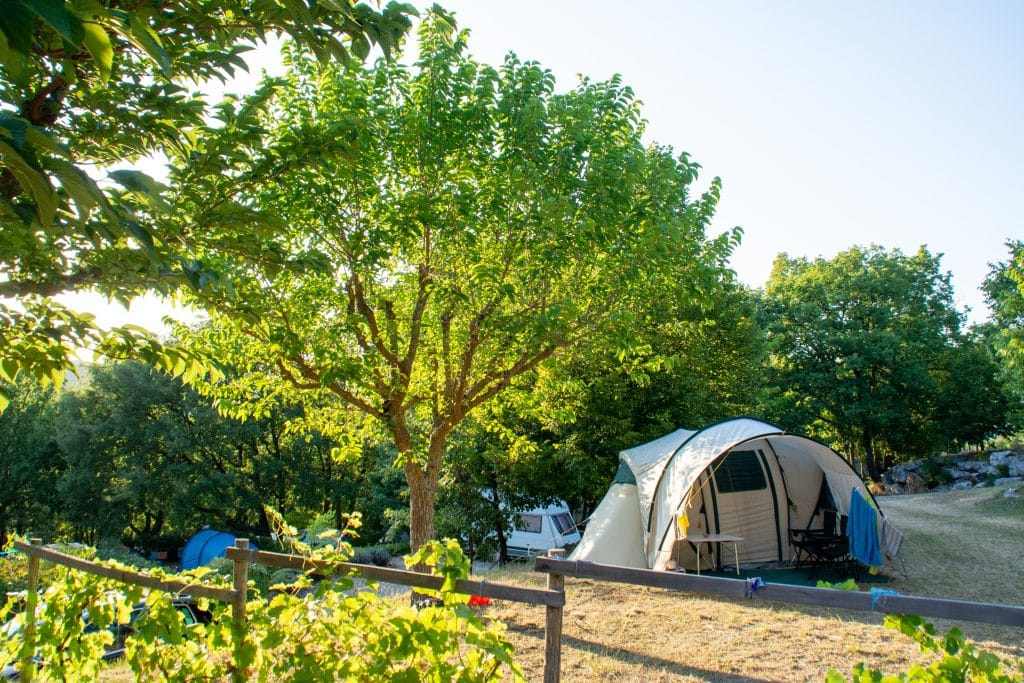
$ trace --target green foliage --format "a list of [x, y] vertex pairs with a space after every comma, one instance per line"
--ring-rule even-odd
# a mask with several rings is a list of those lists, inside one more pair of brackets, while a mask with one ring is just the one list
[[53, 407], [54, 393], [52, 387], [45, 389], [31, 379], [21, 378], [11, 388], [12, 406], [0, 415], [0, 533], [0, 547], [6, 540], [9, 532], [32, 528], [37, 535], [53, 533], [56, 524], [51, 511], [57, 502], [53, 483], [62, 473], [64, 464], [54, 437]]
[[[234, 626], [227, 607], [205, 601], [199, 606], [214, 609], [210, 624], [185, 625], [168, 594], [131, 588], [86, 574], [61, 570], [64, 578], [47, 588], [39, 615], [37, 637], [30, 642], [22, 629], [0, 645], [0, 656], [7, 662], [25, 653], [36, 653], [46, 664], [39, 673], [60, 680], [95, 680], [104, 666], [100, 656], [113, 637], [107, 626], [128, 623], [132, 608], [145, 596], [145, 611], [132, 622], [127, 644], [127, 661], [138, 680], [223, 680], [237, 670], [253, 680], [333, 681], [338, 680], [468, 681], [523, 680], [500, 624], [485, 625], [477, 613], [465, 604], [467, 597], [451, 593], [455, 581], [468, 575], [469, 563], [454, 542], [426, 545], [411, 561], [431, 568], [446, 579], [436, 602], [424, 608], [385, 600], [370, 591], [354, 592], [352, 578], [341, 576], [320, 582], [300, 597], [282, 592], [269, 599], [253, 594], [247, 605], [245, 627]], [[344, 561], [346, 548], [322, 548], [311, 554], [318, 559]], [[216, 573], [196, 572], [178, 578], [217, 585]], [[5, 605], [0, 618], [10, 615], [14, 604]]]
[[933, 456], [924, 460], [917, 472], [921, 476], [924, 487], [931, 488], [936, 486], [953, 483], [954, 477], [947, 470], [949, 464], [940, 457]]
[[[167, 294], [181, 287], [231, 289], [196, 253], [198, 245], [228, 249], [243, 236], [237, 223], [245, 217], [251, 227], [261, 222], [244, 206], [209, 194], [203, 212], [188, 211], [177, 203], [177, 185], [164, 186], [140, 172], [122, 168], [144, 157], [188, 148], [203, 159], [201, 178], [219, 174], [229, 166], [214, 150], [204, 149], [199, 132], [212, 109], [193, 89], [195, 83], [227, 78], [246, 66], [244, 53], [270, 34], [284, 34], [323, 60], [364, 59], [375, 44], [388, 54], [398, 46], [416, 10], [406, 4], [393, 2], [379, 9], [349, 0], [260, 2], [252, 0], [216, 0], [212, 2], [110, 3], [75, 0], [6, 0], [0, 12], [0, 221], [4, 238], [0, 243], [0, 299], [18, 298], [18, 306], [0, 303], [0, 378], [11, 383], [20, 372], [57, 383], [74, 370], [72, 349], [90, 346], [116, 358], [123, 353], [165, 366], [177, 374], [209, 371], [199, 358], [165, 346], [132, 325], [105, 332], [97, 327], [91, 315], [72, 311], [48, 298], [62, 292], [93, 289], [123, 302], [148, 289]], [[0, 411], [8, 398], [7, 387], [0, 383]]]
[[[202, 303], [223, 312], [193, 342], [244, 368], [231, 382], [204, 386], [225, 414], [260, 414], [261, 402], [296, 392], [322, 407], [307, 422], [338, 439], [340, 456], [356, 457], [362, 445], [381, 437], [390, 441], [409, 485], [412, 547], [434, 536], [433, 508], [447, 439], [469, 414], [566, 349], [586, 345], [617, 350], [625, 360], [654, 355], [635, 345], [634, 327], [652, 301], [665, 297], [701, 306], [739, 236], [734, 231], [710, 240], [705, 235], [720, 192], [717, 178], [699, 197], [692, 192], [699, 168], [687, 155], [644, 143], [639, 102], [618, 77], [602, 84], [585, 78], [568, 92], [558, 93], [551, 72], [511, 55], [497, 68], [470, 59], [466, 33], [456, 33], [448, 17], [433, 11], [420, 25], [419, 60], [413, 68], [379, 61], [371, 68], [324, 68], [296, 49], [283, 87], [274, 96], [224, 109], [205, 137], [205, 146], [231, 149], [261, 168], [289, 167], [264, 179], [226, 175], [195, 201], [206, 203], [208, 194], [221, 192], [277, 217], [287, 229], [263, 237], [239, 260], [232, 254], [204, 252], [229, 272], [235, 295], [201, 291]], [[174, 159], [176, 177], [193, 178], [201, 161], [180, 153]], [[263, 140], [239, 139], [238, 129], [269, 131]], [[644, 357], [643, 364], [659, 366], [659, 358]]]
[[923, 248], [911, 256], [874, 246], [867, 248], [854, 247], [830, 260], [778, 257], [764, 296], [764, 310], [772, 359], [769, 385], [775, 388], [770, 400], [774, 418], [784, 424], [861, 450], [872, 479], [878, 479], [887, 458], [931, 453], [969, 441], [978, 442], [1005, 429], [1005, 407], [994, 364], [976, 340], [961, 333], [962, 316], [954, 306], [949, 274], [940, 271], [940, 259]]
[[830, 582], [822, 580], [817, 581], [816, 587], [821, 588], [826, 588], [838, 590], [854, 591], [858, 591], [859, 587], [854, 579], [849, 578], [841, 582]]
[[179, 381], [136, 362], [91, 366], [85, 381], [62, 393], [56, 431], [63, 462], [62, 473], [46, 484], [62, 494], [51, 506], [52, 513], [71, 524], [80, 540], [111, 535], [150, 549], [170, 550], [179, 547], [204, 524], [241, 532], [269, 532], [261, 511], [264, 503], [308, 515], [312, 511], [353, 507], [361, 488], [363, 460], [340, 464], [331, 457], [332, 443], [317, 433], [299, 434], [286, 429], [286, 420], [304, 415], [299, 406], [278, 404], [268, 408], [268, 415], [242, 423], [218, 415], [208, 402]]
[[1000, 361], [1001, 375], [1014, 401], [1015, 423], [1018, 428], [1024, 423], [1024, 241], [1010, 239], [1006, 244], [1009, 251], [1008, 258], [991, 266], [988, 276], [982, 286], [992, 313], [992, 324], [984, 327], [984, 331]]
[[764, 384], [765, 332], [758, 322], [756, 305], [750, 293], [731, 281], [727, 273], [720, 273], [705, 284], [710, 298], [700, 306], [664, 296], [647, 308], [645, 324], [636, 330], [636, 342], [648, 345], [654, 358], [664, 359], [661, 369], [638, 372], [634, 364], [623, 365], [609, 349], [584, 347], [535, 387], [534, 411], [544, 422], [556, 447], [555, 454], [544, 454], [563, 463], [559, 496], [568, 499], [574, 508], [590, 510], [598, 503], [617, 467], [619, 451], [661, 436], [680, 427], [698, 428], [735, 415], [763, 414], [762, 393]]
[[386, 567], [390, 566], [392, 555], [390, 551], [386, 546], [380, 545], [361, 547], [357, 546], [353, 548], [351, 562], [362, 564], [370, 564], [382, 567]]
[[[917, 616], [889, 614], [884, 619], [886, 627], [900, 632], [914, 639], [920, 645], [922, 653], [936, 653], [939, 659], [931, 664], [915, 664], [907, 672], [896, 675], [886, 675], [863, 664], [855, 665], [851, 680], [855, 683], [898, 683], [902, 681], [956, 683], [971, 681], [977, 683], [1018, 683], [1024, 679], [1024, 661], [1015, 663], [1000, 660], [996, 655], [979, 649], [964, 637], [959, 628], [954, 627], [944, 636], [937, 636], [934, 625]], [[833, 668], [826, 677], [827, 683], [844, 683], [847, 679]]]
[[[42, 594], [42, 602], [37, 604], [37, 593], [27, 594], [25, 611], [14, 613], [13, 622], [21, 628], [0, 644], [0, 654], [6, 662], [34, 656], [46, 664], [42, 672], [46, 678], [54, 680], [96, 680], [104, 665], [101, 658], [105, 648], [113, 644], [113, 635], [107, 627], [117, 623], [128, 623], [132, 606], [142, 598], [142, 589], [124, 586], [113, 581], [60, 568], [60, 577], [51, 583]], [[27, 634], [26, 615], [34, 610], [35, 616], [34, 638]], [[9, 601], [0, 612], [0, 620], [5, 620], [14, 610], [15, 602]]]
[[[161, 565], [128, 552], [118, 543], [107, 540], [100, 543], [96, 549], [79, 544], [55, 546], [60, 552], [85, 559], [109, 561], [135, 569], [151, 569]], [[27, 589], [28, 557], [16, 551], [5, 555], [0, 555], [0, 594], [11, 592], [22, 592]], [[65, 570], [55, 565], [43, 563], [41, 569], [40, 586], [44, 588], [59, 580], [63, 580]]]

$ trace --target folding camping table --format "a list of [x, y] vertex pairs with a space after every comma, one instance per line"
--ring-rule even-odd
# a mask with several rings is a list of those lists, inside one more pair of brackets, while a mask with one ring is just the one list
[[[709, 534], [705, 535], [686, 536], [685, 539], [694, 549], [697, 554], [697, 574], [699, 575], [701, 570], [702, 556], [702, 548], [706, 545], [717, 545], [720, 557], [722, 543], [732, 543], [734, 548], [734, 558], [736, 574], [739, 575], [738, 547], [738, 543], [745, 540], [741, 537], [723, 534]], [[713, 564], [716, 555], [714, 546], [710, 550]]]

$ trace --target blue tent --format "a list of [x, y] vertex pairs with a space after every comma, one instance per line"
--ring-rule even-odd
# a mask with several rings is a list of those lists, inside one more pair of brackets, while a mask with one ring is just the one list
[[193, 536], [186, 544], [182, 552], [180, 566], [181, 570], [189, 570], [207, 564], [217, 557], [224, 557], [227, 549], [235, 544], [235, 537], [228, 533], [211, 529], [203, 529]]

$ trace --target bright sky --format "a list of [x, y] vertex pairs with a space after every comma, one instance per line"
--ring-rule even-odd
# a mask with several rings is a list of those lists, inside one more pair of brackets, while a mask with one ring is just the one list
[[470, 51], [481, 61], [498, 64], [509, 49], [554, 71], [561, 89], [570, 89], [579, 73], [601, 80], [619, 72], [644, 103], [649, 139], [689, 152], [705, 169], [706, 177], [721, 176], [724, 186], [716, 227], [744, 226], [745, 236], [731, 263], [743, 281], [758, 288], [764, 284], [776, 254], [829, 257], [856, 244], [877, 244], [910, 252], [925, 244], [953, 274], [959, 306], [972, 308], [971, 321], [981, 322], [988, 314], [979, 287], [991, 263], [1007, 258], [1006, 239], [1024, 238], [1024, 4], [1013, 0], [864, 2], [661, 1], [638, 3], [604, 0], [444, 0], [463, 27], [471, 28]]
[[481, 60], [497, 64], [508, 49], [552, 69], [563, 87], [571, 86], [578, 72], [600, 80], [619, 72], [643, 102], [649, 138], [689, 152], [709, 176], [721, 176], [724, 188], [716, 226], [743, 225], [745, 236], [731, 263], [744, 282], [757, 287], [764, 285], [776, 254], [829, 257], [854, 245], [878, 244], [912, 253], [922, 244], [943, 256], [943, 268], [952, 271], [959, 304], [973, 308], [972, 321], [988, 317], [980, 286], [990, 263], [1006, 259], [1005, 240], [1024, 236], [1024, 4], [1013, 0], [862, 2], [663, 1], [655, 2], [518, 0], [514, 3], [473, 0], [447, 0], [441, 3], [472, 31], [471, 51]]

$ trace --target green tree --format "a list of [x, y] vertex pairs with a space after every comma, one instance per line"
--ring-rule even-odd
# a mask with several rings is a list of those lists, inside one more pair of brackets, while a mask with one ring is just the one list
[[[830, 260], [778, 257], [764, 295], [773, 370], [771, 403], [777, 420], [859, 449], [871, 477], [877, 479], [896, 454], [920, 455], [959, 441], [976, 440], [998, 430], [1001, 419], [984, 425], [985, 407], [968, 405], [949, 383], [966, 381], [960, 374], [966, 365], [979, 362], [961, 333], [962, 316], [954, 306], [949, 274], [940, 270], [940, 258], [923, 249], [910, 256], [876, 247], [854, 247]], [[970, 416], [952, 414], [954, 402], [961, 402], [960, 411], [980, 410]], [[968, 380], [983, 382], [984, 376]]]
[[[434, 506], [447, 438], [467, 416], [558, 353], [587, 341], [633, 352], [631, 324], [650, 301], [669, 293], [702, 301], [706, 273], [719, 270], [737, 238], [733, 232], [709, 241], [705, 233], [719, 194], [717, 178], [702, 196], [691, 196], [698, 165], [659, 146], [644, 147], [638, 102], [617, 77], [603, 84], [584, 79], [568, 93], [556, 94], [552, 73], [510, 55], [499, 69], [479, 64], [466, 55], [466, 33], [454, 33], [445, 16], [433, 12], [421, 25], [419, 61], [414, 68], [380, 62], [370, 69], [323, 69], [296, 53], [287, 87], [274, 102], [268, 151], [291, 146], [320, 149], [320, 157], [270, 183], [240, 186], [237, 193], [261, 211], [278, 215], [287, 229], [260, 249], [291, 255], [286, 267], [269, 269], [254, 259], [223, 260], [236, 294], [213, 302], [223, 313], [196, 343], [252, 370], [245, 379], [208, 388], [225, 410], [244, 397], [296, 390], [318, 402], [333, 399], [333, 408], [322, 411], [322, 423], [348, 427], [348, 439], [357, 446], [371, 429], [381, 430], [394, 445], [409, 487], [411, 545], [416, 548], [434, 536]], [[259, 413], [260, 406], [236, 403], [236, 409]], [[183, 176], [190, 172], [190, 159], [178, 158]], [[260, 163], [263, 147], [245, 150]], [[255, 323], [236, 324], [239, 315]]]
[[37, 533], [53, 529], [56, 525], [51, 511], [55, 495], [53, 484], [63, 469], [63, 460], [54, 438], [52, 407], [54, 392], [52, 388], [44, 389], [31, 379], [22, 377], [14, 386], [12, 403], [7, 411], [0, 415], [0, 516], [0, 546], [6, 544], [8, 532], [24, 533], [30, 529]]
[[[67, 372], [74, 372], [70, 351], [79, 346], [97, 346], [113, 356], [128, 353], [161, 363], [168, 371], [184, 372], [190, 359], [159, 344], [142, 330], [128, 326], [107, 333], [97, 328], [91, 316], [66, 309], [48, 298], [63, 292], [92, 289], [125, 302], [146, 289], [168, 293], [183, 285], [200, 288], [217, 284], [217, 274], [195, 256], [198, 244], [219, 244], [223, 250], [246, 238], [240, 224], [257, 220], [244, 206], [211, 200], [204, 211], [185, 213], [168, 198], [168, 189], [138, 171], [123, 168], [144, 156], [164, 154], [202, 143], [196, 137], [211, 109], [201, 96], [190, 90], [195, 83], [228, 77], [245, 66], [244, 53], [269, 34], [285, 34], [323, 59], [365, 58], [374, 43], [391, 52], [409, 27], [410, 6], [392, 2], [379, 11], [353, 0], [260, 2], [253, 0], [227, 0], [154, 2], [101, 0], [6, 0], [0, 10], [0, 220], [0, 268], [5, 276], [0, 284], [0, 411], [6, 403], [7, 383], [22, 371], [59, 383]], [[217, 175], [227, 167], [225, 159], [207, 154], [202, 173]], [[98, 177], [96, 169], [110, 170], [105, 179]]]
[[1001, 368], [1001, 375], [1011, 396], [1016, 415], [1015, 421], [1018, 426], [1024, 422], [1024, 241], [1012, 240], [1005, 243], [1010, 253], [1007, 259], [992, 265], [983, 286], [987, 301], [991, 309], [991, 323], [985, 327], [985, 333], [996, 352]]
[[285, 429], [288, 419], [301, 419], [302, 411], [294, 406], [278, 406], [263, 417], [242, 422], [219, 416], [207, 401], [177, 380], [137, 362], [123, 362], [91, 366], [84, 382], [64, 392], [60, 402], [58, 440], [67, 464], [63, 476], [47, 483], [61, 492], [61, 503], [52, 513], [64, 517], [76, 530], [78, 539], [114, 536], [151, 548], [183, 539], [204, 525], [265, 534], [269, 529], [263, 507], [268, 504], [285, 513], [302, 512], [307, 515], [333, 511], [339, 517], [352, 509], [361, 473], [353, 463], [337, 463], [329, 456], [333, 444], [318, 434], [298, 435]]
[[622, 364], [610, 349], [590, 349], [577, 355], [559, 369], [567, 384], [546, 396], [540, 412], [557, 415], [556, 406], [562, 406], [561, 415], [552, 430], [568, 467], [561, 495], [581, 511], [588, 512], [599, 502], [617, 468], [619, 452], [681, 428], [695, 429], [735, 415], [760, 414], [762, 363], [765, 357], [764, 332], [757, 320], [757, 311], [751, 293], [734, 284], [728, 272], [721, 272], [718, 281], [709, 281], [710, 300], [699, 305], [662, 300], [648, 311], [646, 323], [636, 330], [638, 340], [650, 346], [659, 362]]

